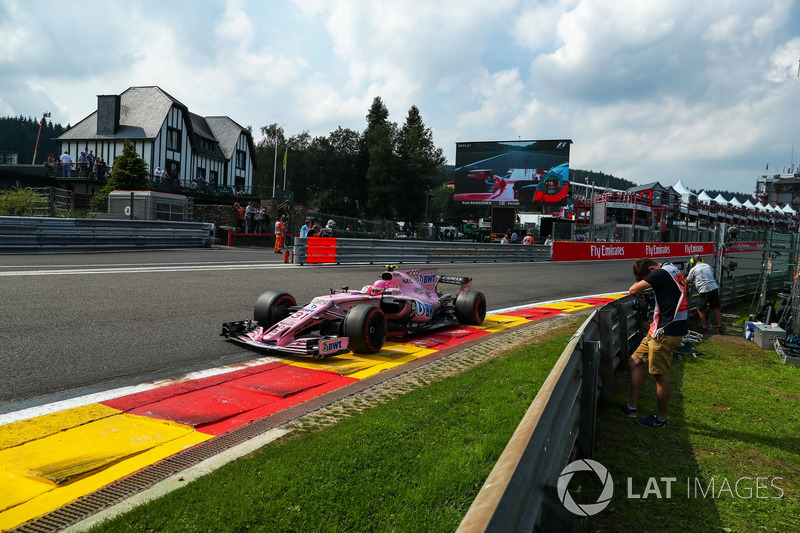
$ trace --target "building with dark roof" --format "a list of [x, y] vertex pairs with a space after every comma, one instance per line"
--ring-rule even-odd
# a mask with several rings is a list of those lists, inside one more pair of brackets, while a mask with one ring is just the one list
[[119, 95], [97, 95], [98, 109], [54, 140], [60, 145], [60, 152], [68, 151], [75, 162], [82, 150], [88, 149], [111, 165], [117, 156], [121, 155], [126, 138], [133, 143], [137, 152], [149, 165], [151, 173], [158, 167], [166, 169], [170, 177], [186, 183], [200, 177], [212, 185], [249, 191], [252, 186], [255, 151], [252, 136], [249, 131], [230, 118], [223, 116], [203, 117], [190, 112], [186, 106], [157, 86], [144, 87], [131, 87]]

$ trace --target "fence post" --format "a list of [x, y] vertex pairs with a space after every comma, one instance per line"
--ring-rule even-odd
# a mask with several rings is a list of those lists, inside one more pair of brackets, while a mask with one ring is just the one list
[[[601, 389], [602, 399], [604, 403], [609, 403], [614, 401], [614, 385], [615, 381], [613, 360], [615, 353], [613, 339], [613, 317], [614, 309], [608, 308], [604, 308], [599, 310], [597, 314], [598, 318], [600, 336], [599, 347], [600, 351], [599, 366], [599, 373], [601, 384]], [[617, 308], [618, 316], [619, 312]]]
[[592, 459], [593, 453], [597, 399], [599, 348], [600, 343], [596, 341], [584, 341], [581, 349], [582, 365], [580, 396], [580, 413], [577, 446], [579, 457]]
[[55, 217], [55, 189], [52, 185], [47, 188], [48, 194], [48, 217]]

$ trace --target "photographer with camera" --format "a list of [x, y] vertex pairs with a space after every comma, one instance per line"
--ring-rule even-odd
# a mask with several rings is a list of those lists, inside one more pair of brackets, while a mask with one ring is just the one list
[[[629, 289], [629, 294], [638, 294], [652, 287], [655, 298], [655, 306], [653, 320], [647, 334], [629, 359], [631, 371], [631, 393], [629, 401], [619, 406], [623, 413], [636, 419], [638, 424], [650, 427], [664, 427], [666, 423], [666, 411], [671, 392], [669, 373], [673, 352], [680, 344], [684, 335], [688, 332], [688, 309], [686, 289], [686, 283], [680, 270], [670, 263], [666, 262], [660, 264], [650, 258], [640, 258], [634, 262], [633, 271], [636, 282]], [[657, 391], [657, 412], [645, 418], [638, 418], [637, 406], [644, 379], [644, 367], [645, 363], [656, 381]]]

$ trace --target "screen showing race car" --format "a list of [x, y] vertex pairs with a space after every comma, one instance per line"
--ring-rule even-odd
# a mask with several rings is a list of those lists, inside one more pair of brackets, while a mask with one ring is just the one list
[[563, 205], [567, 203], [568, 189], [569, 157], [571, 140], [528, 140], [524, 141], [496, 141], [458, 142], [456, 148], [454, 191], [454, 200], [463, 204], [492, 205]]

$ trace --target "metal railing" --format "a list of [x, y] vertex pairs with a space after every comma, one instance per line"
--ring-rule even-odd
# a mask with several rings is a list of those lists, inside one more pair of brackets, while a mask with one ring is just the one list
[[0, 217], [0, 253], [29, 253], [104, 250], [140, 249], [209, 246], [214, 232], [214, 225], [209, 223], [127, 220], [96, 219], [43, 218], [35, 217]]
[[511, 245], [464, 242], [414, 241], [372, 239], [322, 238], [299, 238], [295, 240], [294, 251], [294, 262], [298, 264], [387, 263], [476, 262], [519, 261], [548, 261], [552, 258], [550, 246], [534, 245]]
[[593, 312], [575, 333], [543, 384], [458, 528], [459, 533], [510, 531], [555, 531], [574, 530], [577, 518], [561, 504], [557, 492], [559, 474], [571, 460], [592, 457], [594, 442], [594, 430], [599, 391], [605, 401], [614, 400], [614, 370], [628, 358], [630, 347], [641, 339], [642, 334], [637, 322], [647, 316], [646, 307], [640, 297], [628, 296], [610, 303]]
[[[557, 484], [560, 473], [569, 462], [576, 459], [590, 459], [593, 453], [595, 417], [597, 404], [613, 405], [614, 399], [615, 370], [625, 362], [644, 334], [644, 327], [651, 317], [651, 311], [642, 296], [627, 296], [607, 304], [592, 313], [575, 333], [553, 368], [458, 528], [459, 533], [510, 531], [575, 531], [577, 516], [566, 510], [557, 493]], [[761, 285], [761, 275], [736, 276], [722, 284], [721, 300], [729, 305], [753, 295]], [[766, 279], [770, 290], [780, 289], [784, 282], [780, 274]]]

